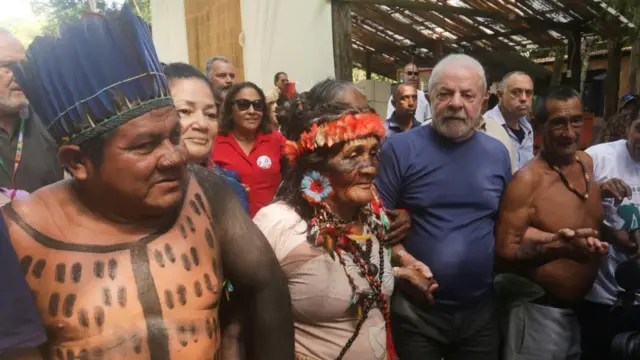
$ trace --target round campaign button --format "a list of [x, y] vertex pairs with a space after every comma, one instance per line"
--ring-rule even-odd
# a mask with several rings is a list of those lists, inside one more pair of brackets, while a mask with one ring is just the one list
[[261, 156], [257, 158], [257, 164], [260, 168], [264, 169], [268, 169], [272, 166], [272, 162], [270, 158], [268, 156], [264, 155]]

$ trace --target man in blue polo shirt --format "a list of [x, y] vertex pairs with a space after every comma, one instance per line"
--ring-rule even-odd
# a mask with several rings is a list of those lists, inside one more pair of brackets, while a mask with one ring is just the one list
[[446, 57], [434, 67], [428, 86], [434, 117], [433, 123], [390, 137], [383, 145], [376, 184], [386, 207], [390, 209], [400, 208], [408, 210], [412, 220], [410, 232], [403, 242], [403, 248], [394, 247], [394, 260], [402, 266], [409, 266], [418, 259], [429, 267], [439, 287], [434, 294], [435, 301], [431, 306], [423, 296], [416, 296], [410, 287], [401, 283], [391, 302], [391, 323], [395, 347], [402, 360], [426, 360], [457, 359], [496, 360], [498, 356], [498, 325], [495, 316], [492, 288], [494, 257], [494, 222], [503, 190], [511, 177], [509, 152], [501, 142], [483, 133], [475, 131], [481, 118], [481, 111], [486, 92], [486, 82], [483, 68], [478, 61], [466, 55], [458, 54]]
[[395, 87], [392, 94], [392, 104], [395, 109], [389, 118], [383, 122], [386, 131], [385, 138], [419, 126], [421, 124], [417, 122], [415, 117], [418, 100], [418, 95], [417, 90], [413, 85], [402, 83]]

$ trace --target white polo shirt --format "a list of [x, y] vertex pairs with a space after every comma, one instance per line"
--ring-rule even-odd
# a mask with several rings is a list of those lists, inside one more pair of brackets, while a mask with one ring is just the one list
[[[640, 227], [640, 162], [633, 161], [627, 149], [627, 139], [601, 144], [590, 147], [585, 151], [593, 158], [594, 168], [594, 179], [597, 184], [601, 184], [611, 179], [616, 178], [625, 182], [632, 189], [632, 200], [625, 198], [619, 206], [615, 207], [613, 199], [603, 199], [603, 204], [605, 215], [605, 224], [619, 230], [629, 231]], [[615, 279], [615, 271], [618, 265], [628, 259], [627, 255], [613, 246], [609, 246], [609, 253], [606, 259], [602, 263], [600, 270], [591, 290], [585, 298], [590, 301], [602, 304], [613, 305], [616, 299], [617, 293], [623, 290], [618, 285]]]

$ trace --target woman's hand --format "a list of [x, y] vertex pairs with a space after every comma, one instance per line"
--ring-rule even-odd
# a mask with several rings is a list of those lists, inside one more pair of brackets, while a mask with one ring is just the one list
[[397, 268], [398, 276], [402, 279], [408, 281], [412, 285], [423, 293], [429, 303], [432, 304], [434, 300], [433, 292], [438, 289], [438, 284], [434, 279], [430, 270], [426, 265], [419, 261], [416, 261], [405, 267]]

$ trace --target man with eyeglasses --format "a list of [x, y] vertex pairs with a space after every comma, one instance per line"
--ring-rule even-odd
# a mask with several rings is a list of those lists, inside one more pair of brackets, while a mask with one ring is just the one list
[[514, 152], [516, 153], [518, 169], [521, 168], [534, 157], [534, 136], [533, 129], [527, 117], [531, 113], [534, 86], [531, 77], [525, 73], [520, 71], [515, 71], [505, 75], [500, 83], [497, 93], [499, 100], [498, 105], [488, 111], [483, 115], [486, 120], [492, 119], [502, 125], [507, 132], [511, 140]]
[[[8, 31], [0, 28], [0, 188], [8, 189], [10, 193], [16, 193], [17, 189], [32, 192], [42, 187], [63, 179], [63, 170], [56, 157], [56, 146], [40, 121], [28, 107], [29, 103], [22, 90], [15, 81], [12, 67], [24, 58], [25, 50], [22, 44]], [[7, 200], [0, 194], [0, 204]]]
[[[415, 118], [418, 122], [423, 123], [431, 119], [432, 115], [430, 105], [424, 93], [420, 88], [419, 71], [417, 65], [410, 63], [403, 68], [403, 79], [402, 83], [412, 85], [417, 89], [417, 106], [415, 112]], [[390, 119], [396, 109], [393, 103], [393, 93], [389, 99], [386, 119]]]

